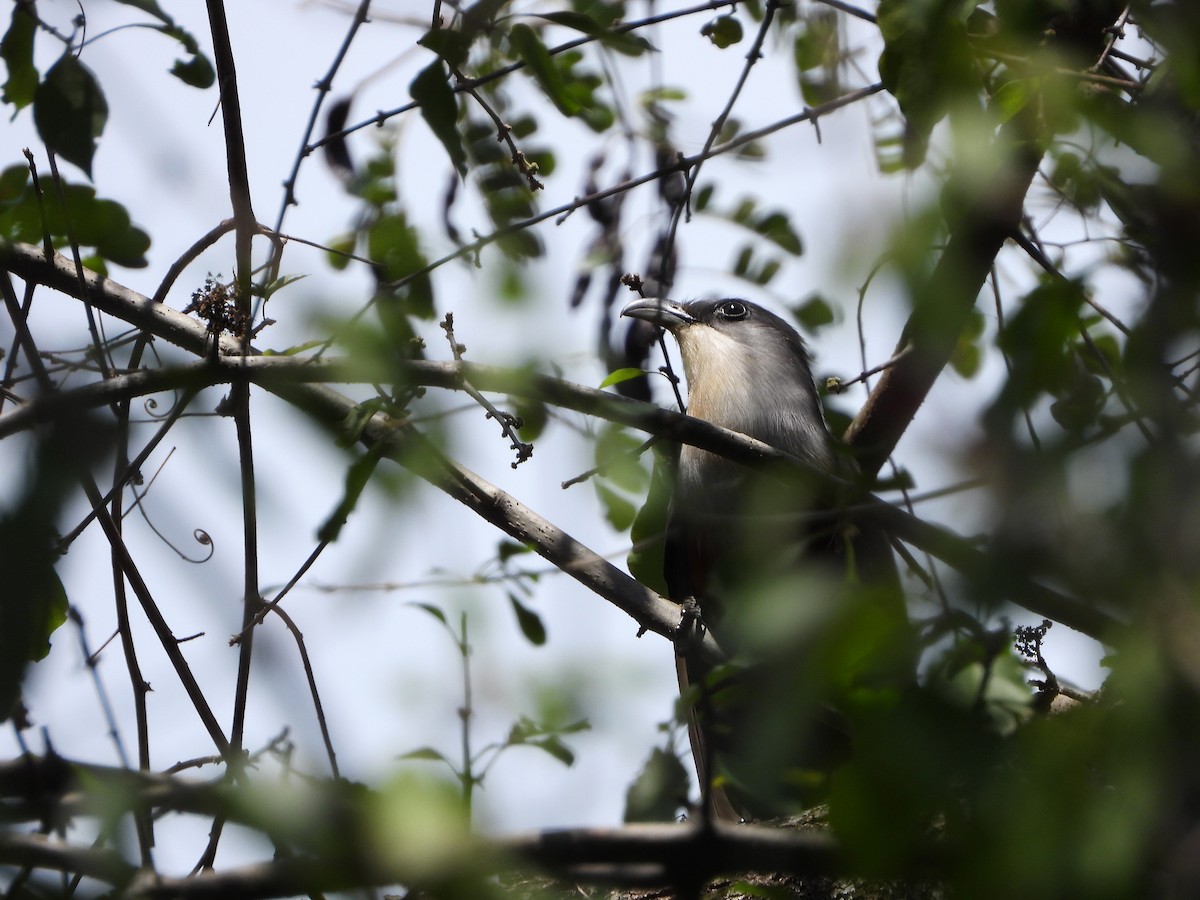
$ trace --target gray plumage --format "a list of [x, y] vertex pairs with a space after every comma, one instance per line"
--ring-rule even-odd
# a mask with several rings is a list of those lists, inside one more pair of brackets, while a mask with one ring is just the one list
[[[688, 445], [681, 447], [668, 521], [664, 565], [669, 596], [677, 601], [696, 600], [704, 622], [727, 652], [737, 656], [737, 629], [730, 626], [730, 607], [748, 589], [804, 567], [824, 570], [839, 579], [846, 571], [847, 530], [828, 512], [840, 503], [822, 484], [799, 486]], [[737, 299], [695, 300], [683, 303], [645, 298], [626, 305], [623, 315], [652, 322], [671, 332], [679, 345], [688, 386], [688, 414], [758, 439], [805, 461], [820, 470], [851, 479], [856, 467], [827, 428], [806, 345], [787, 322], [756, 304]], [[739, 699], [718, 713], [707, 700], [707, 718], [693, 709], [690, 733], [701, 780], [712, 776], [716, 769], [708, 755], [714, 746], [723, 756], [736, 745], [740, 689], [761, 694], [767, 685], [740, 677]], [[894, 561], [885, 534], [870, 534], [859, 554], [859, 536], [855, 536], [855, 562], [895, 579]], [[718, 695], [709, 669], [683, 654], [679, 661], [681, 691], [703, 682], [710, 698]], [[743, 797], [732, 801], [723, 789], [708, 791], [711, 812], [724, 819], [735, 819], [755, 810]]]

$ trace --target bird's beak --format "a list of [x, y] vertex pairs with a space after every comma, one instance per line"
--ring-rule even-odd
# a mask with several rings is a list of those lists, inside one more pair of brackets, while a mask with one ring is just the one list
[[660, 326], [670, 331], [675, 331], [683, 326], [695, 323], [696, 319], [685, 310], [679, 303], [663, 298], [642, 298], [631, 302], [623, 308], [621, 315], [643, 320]]

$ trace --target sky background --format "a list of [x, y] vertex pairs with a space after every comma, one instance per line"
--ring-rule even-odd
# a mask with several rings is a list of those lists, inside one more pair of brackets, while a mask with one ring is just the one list
[[[549, 644], [533, 648], [519, 633], [502, 588], [464, 583], [494, 554], [502, 535], [429, 487], [407, 483], [397, 493], [376, 485], [367, 493], [340, 536], [285, 603], [306, 637], [343, 775], [377, 784], [396, 770], [398, 755], [425, 745], [456, 754], [461, 681], [454, 646], [437, 621], [411, 604], [427, 602], [470, 617], [477, 747], [500, 738], [516, 716], [556, 702], [592, 722], [592, 731], [568, 739], [578, 758], [570, 769], [531, 749], [515, 749], [496, 766], [477, 802], [482, 827], [503, 830], [619, 823], [625, 792], [669, 718], [676, 689], [671, 647], [563, 575], [545, 574], [529, 603], [547, 623]], [[677, 297], [738, 294], [780, 309], [817, 291], [845, 307], [841, 321], [812, 340], [819, 373], [853, 377], [860, 368], [853, 304], [858, 290], [896, 227], [931, 195], [927, 179], [879, 174], [872, 148], [872, 122], [888, 109], [881, 98], [822, 119], [782, 131], [767, 142], [767, 162], [711, 161], [700, 181], [716, 180], [722, 206], [752, 193], [788, 212], [806, 245], [803, 257], [786, 265], [770, 293], [752, 293], [725, 274], [742, 241], [728, 226], [699, 216], [681, 230]], [[117, 281], [151, 295], [172, 261], [230, 211], [217, 91], [197, 91], [166, 75], [178, 46], [159, 34], [137, 27], [108, 34], [85, 47], [81, 59], [101, 80], [111, 113], [93, 169], [100, 194], [119, 200], [154, 238], [148, 269], [112, 272]], [[241, 538], [235, 438], [231, 419], [195, 416], [181, 422], [144, 470], [158, 476], [144, 504], [151, 521], [188, 557], [208, 554], [190, 535], [201, 528], [213, 538], [212, 559], [190, 563], [168, 549], [135, 512], [125, 522], [152, 589], [176, 635], [204, 634], [182, 646], [223, 723], [229, 720], [238, 652], [226, 643], [240, 621]], [[439, 313], [451, 312], [471, 361], [556, 367], [574, 380], [596, 387], [606, 374], [594, 351], [599, 312], [594, 294], [576, 311], [566, 306], [593, 224], [578, 212], [559, 227], [551, 221], [537, 227], [548, 253], [523, 272], [530, 299], [514, 307], [499, 298], [494, 251], [485, 251], [482, 270], [454, 262], [435, 274]], [[262, 0], [229, 5], [255, 210], [261, 222], [273, 224], [316, 92], [350, 22], [345, 6]], [[340, 498], [348, 456], [281, 402], [259, 391], [253, 399], [264, 592], [288, 579], [315, 545], [315, 532]], [[568, 415], [537, 441], [533, 458], [515, 471], [499, 429], [475, 407], [450, 419], [456, 456], [596, 550], [622, 564], [628, 539], [606, 527], [592, 485], [558, 486], [593, 464], [587, 432], [598, 424]], [[628, 106], [660, 69], [662, 82], [688, 90], [674, 125], [682, 153], [699, 151], [738, 74], [753, 26], [746, 15], [747, 41], [722, 52], [698, 34], [703, 14], [669, 23], [645, 34], [663, 53], [618, 64]], [[408, 101], [407, 85], [432, 56], [415, 45], [428, 15], [425, 3], [376, 3], [334, 84], [334, 99], [356, 91], [352, 122]], [[28, 700], [34, 718], [64, 756], [111, 763], [117, 759], [72, 631], [55, 635], [52, 654], [30, 671]], [[299, 768], [328, 771], [295, 647], [277, 620], [259, 630], [246, 745], [257, 749], [287, 726], [296, 740]], [[285, 348], [321, 335], [324, 319], [354, 314], [371, 295], [370, 277], [360, 266], [334, 273], [320, 253], [292, 243], [283, 270], [306, 277], [273, 298], [259, 347]], [[971, 382], [945, 374], [897, 451], [923, 490], [954, 483], [967, 473], [957, 456], [977, 432], [974, 418], [992, 371]], [[402, 195], [419, 222], [430, 259], [452, 248], [438, 223], [450, 163], [423, 123], [414, 114], [393, 122]], [[137, 631], [148, 680], [154, 767], [213, 752], [211, 745], [148, 628]], [[61, 572], [94, 649], [114, 630], [110, 565], [102, 535], [93, 527], [70, 550]], [[351, 228], [357, 208], [317, 154], [305, 161], [283, 232], [325, 242]], [[545, 209], [579, 196], [597, 138], [522, 85], [511, 96], [539, 116], [560, 163], [538, 200]], [[786, 49], [773, 48], [754, 71], [736, 115], [753, 128], [803, 108]], [[887, 359], [907, 313], [907, 302], [886, 273], [871, 285], [864, 312], [871, 364]], [[1059, 625], [1046, 642], [1052, 664], [1088, 687], [1100, 680], [1096, 648]], [[660, 203], [649, 185], [627, 198], [625, 240], [633, 266], [661, 221]], [[62, 347], [78, 346], [84, 317], [76, 302], [39, 292], [34, 333], [62, 332]], [[99, 672], [113, 699], [127, 751], [136, 755], [128, 682], [116, 643], [102, 655]], [[166, 302], [181, 310], [208, 273], [232, 274], [232, 240], [224, 240], [188, 269]], [[27, 110], [0, 131], [0, 166], [16, 163], [27, 145], [46, 168]], [[971, 534], [989, 515], [968, 493], [921, 509]], [[89, 36], [140, 18], [132, 8], [107, 0], [84, 0]], [[845, 37], [868, 84], [875, 76], [870, 29], [850, 23]], [[163, 3], [210, 51], [202, 3]], [[488, 229], [477, 207], [466, 201], [453, 214], [462, 232]], [[40, 14], [68, 29], [75, 3], [41, 0]], [[0, 470], [16, 471], [27, 447], [14, 438], [0, 444]], [[366, 128], [350, 141], [358, 159], [373, 152], [382, 133]], [[443, 337], [432, 322], [425, 335], [432, 358], [450, 357]], [[604, 174], [615, 178], [628, 154], [614, 139]], [[628, 161], [635, 175], [653, 168], [644, 148]], [[261, 851], [229, 841], [224, 862]], [[40, 35], [43, 72], [60, 51]], [[210, 390], [192, 408], [211, 411], [222, 393]], [[864, 397], [860, 388], [838, 402], [853, 411]], [[163, 826], [196, 831], [202, 845], [206, 822]], [[10, 501], [19, 484], [0, 485], [0, 502]], [[530, 556], [518, 564], [540, 572], [548, 566]], [[15, 753], [15, 740], [5, 731], [0, 752]], [[154, 433], [149, 413], [136, 438]], [[388, 583], [404, 590], [349, 589]]]

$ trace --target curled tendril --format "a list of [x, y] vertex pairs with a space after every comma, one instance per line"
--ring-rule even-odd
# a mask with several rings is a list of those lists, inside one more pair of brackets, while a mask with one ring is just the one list
[[159, 408], [160, 404], [156, 397], [147, 397], [143, 403], [143, 407], [146, 413], [151, 419], [162, 420], [170, 417], [179, 405], [180, 403], [190, 401], [190, 397], [180, 392], [174, 392], [174, 398], [171, 404], [160, 410]]
[[180, 554], [186, 560], [193, 563], [200, 564], [204, 563], [210, 560], [215, 552], [215, 545], [210, 535], [202, 529], [196, 528], [193, 532], [193, 539], [200, 545], [209, 548], [208, 554], [201, 559], [191, 559]]
[[202, 564], [208, 562], [215, 553], [215, 545], [210, 535], [202, 529], [198, 528], [194, 529], [192, 535], [194, 540], [200, 545], [209, 548], [208, 553], [202, 557], [192, 558], [170, 541], [165, 534], [157, 528], [151, 519], [144, 504], [141, 501], [145, 495], [135, 493], [136, 506], [146, 524], [164, 544], [172, 550], [184, 561], [195, 564]]

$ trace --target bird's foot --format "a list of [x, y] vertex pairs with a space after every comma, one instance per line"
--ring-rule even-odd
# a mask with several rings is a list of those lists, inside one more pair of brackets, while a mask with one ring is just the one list
[[706, 630], [702, 619], [700, 604], [696, 598], [689, 596], [680, 601], [680, 621], [676, 634], [675, 643], [679, 653], [684, 654], [695, 644], [701, 640]]

